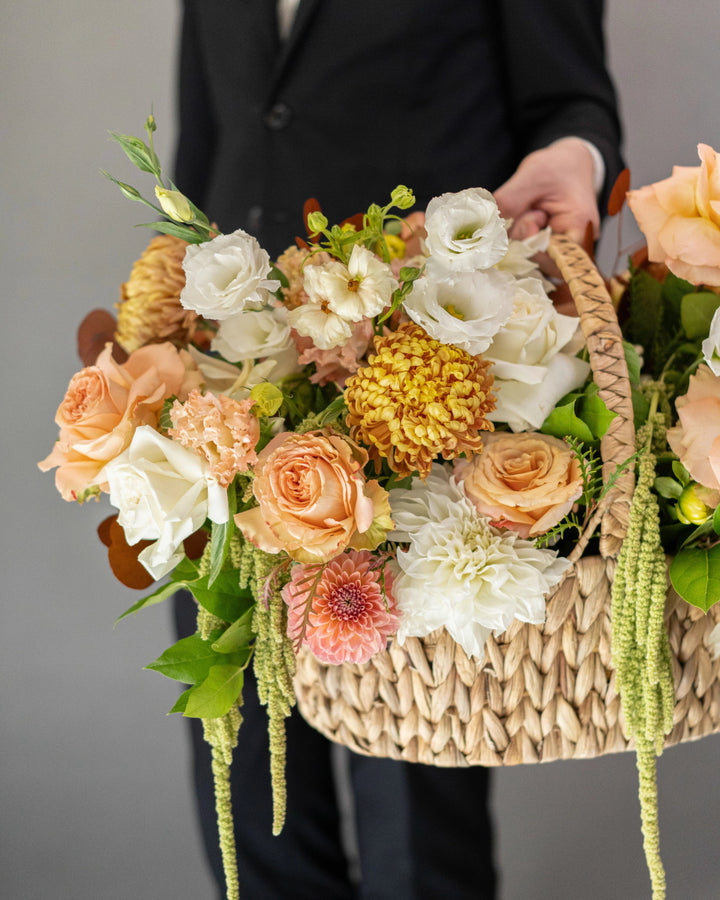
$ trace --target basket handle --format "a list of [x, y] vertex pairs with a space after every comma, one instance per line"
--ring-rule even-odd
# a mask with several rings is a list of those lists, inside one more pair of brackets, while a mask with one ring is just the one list
[[[622, 342], [622, 336], [613, 305], [604, 281], [591, 259], [579, 245], [565, 235], [557, 234], [551, 237], [548, 252], [567, 284], [576, 305], [589, 354], [591, 368], [601, 398], [609, 409], [616, 414], [600, 444], [604, 482], [617, 467], [635, 453], [635, 437], [629, 379]], [[626, 534], [630, 507], [634, 486], [634, 466], [628, 466], [604, 497], [592, 522], [571, 555], [572, 560], [579, 557], [599, 522], [601, 531], [600, 552], [603, 557], [616, 557]]]

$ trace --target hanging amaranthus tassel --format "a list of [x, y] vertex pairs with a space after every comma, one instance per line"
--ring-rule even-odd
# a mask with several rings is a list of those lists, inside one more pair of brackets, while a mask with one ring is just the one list
[[273, 798], [273, 835], [280, 834], [284, 825], [287, 799], [285, 774], [286, 748], [285, 718], [289, 716], [296, 701], [292, 681], [295, 671], [295, 657], [291, 640], [287, 637], [286, 606], [281, 596], [282, 580], [277, 557], [268, 554], [246, 543], [241, 568], [241, 580], [248, 584], [257, 600], [254, 611], [252, 626], [256, 636], [253, 660], [260, 702], [267, 707], [271, 778]]
[[655, 478], [655, 458], [652, 447], [654, 426], [663, 426], [663, 416], [656, 413], [657, 401], [655, 396], [647, 424], [637, 432], [637, 445], [639, 450], [638, 477], [630, 512], [628, 531], [619, 555], [612, 591], [612, 657], [628, 735], [635, 737], [644, 850], [651, 880], [654, 900], [665, 898], [665, 875], [659, 851], [656, 762], [663, 749], [664, 737], [671, 730], [675, 698], [669, 642], [663, 619], [667, 584], [665, 558], [660, 539], [658, 502], [651, 489]]

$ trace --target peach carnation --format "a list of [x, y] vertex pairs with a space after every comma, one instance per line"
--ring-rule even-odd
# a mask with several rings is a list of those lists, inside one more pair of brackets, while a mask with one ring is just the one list
[[250, 399], [237, 401], [221, 394], [217, 396], [211, 393], [203, 394], [195, 388], [183, 404], [176, 400], [170, 412], [173, 427], [167, 433], [187, 448], [195, 450], [208, 461], [211, 474], [221, 486], [226, 487], [231, 483], [237, 472], [242, 472], [257, 462], [255, 447], [260, 435], [259, 421], [250, 411], [254, 401]]
[[480, 514], [489, 518], [493, 525], [516, 531], [522, 538], [532, 538], [545, 533], [567, 515], [582, 492], [583, 482], [579, 460], [566, 443], [554, 437], [537, 433], [493, 434], [487, 436], [481, 453], [455, 463], [455, 472], [468, 497]]
[[121, 286], [121, 301], [117, 304], [118, 314], [116, 341], [129, 353], [146, 344], [169, 341], [178, 346], [186, 345], [193, 339], [198, 318], [196, 312], [182, 308], [179, 297], [186, 280], [182, 263], [188, 244], [184, 241], [171, 235], [161, 235], [152, 239], [147, 248], [134, 265], [128, 281]]
[[375, 654], [385, 649], [388, 638], [398, 630], [399, 617], [392, 591], [393, 578], [388, 566], [383, 568], [383, 562], [368, 552], [352, 550], [333, 559], [319, 570], [316, 566], [295, 566], [289, 583], [283, 588], [282, 595], [288, 607], [288, 635], [292, 638], [300, 637], [305, 624], [303, 642], [320, 661], [333, 664], [366, 662]]
[[201, 381], [201, 375], [187, 351], [177, 349], [170, 343], [148, 345], [132, 352], [126, 362], [119, 364], [112, 358], [112, 344], [107, 344], [94, 365], [83, 369], [72, 378], [64, 398], [57, 411], [55, 420], [60, 429], [59, 437], [49, 456], [38, 465], [43, 472], [57, 466], [56, 485], [65, 500], [75, 499], [89, 488], [98, 485], [103, 491], [108, 489], [101, 476], [102, 469], [129, 446], [136, 428], [142, 424], [157, 427], [159, 414], [165, 399], [174, 395], [183, 400]]
[[465, 452], [476, 453], [482, 449], [481, 431], [493, 431], [493, 426], [486, 417], [495, 407], [495, 399], [491, 392], [493, 380], [488, 371], [490, 363], [459, 348], [441, 343], [429, 337], [423, 329], [413, 323], [405, 323], [392, 333], [375, 338], [375, 353], [369, 356], [368, 364], [348, 379], [345, 393], [351, 437], [369, 447], [372, 458], [386, 457], [391, 469], [401, 475], [409, 475], [417, 471], [424, 479], [430, 471], [434, 459], [440, 455], [445, 459], [453, 459]]
[[343, 437], [332, 433], [310, 432], [303, 434], [284, 432], [273, 439], [258, 455], [253, 488], [258, 507], [238, 513], [234, 520], [247, 539], [269, 553], [285, 552], [299, 562], [317, 563], [327, 561], [350, 546], [356, 549], [375, 549], [392, 526], [387, 492], [375, 481], [366, 482], [362, 470], [367, 461], [367, 453]]

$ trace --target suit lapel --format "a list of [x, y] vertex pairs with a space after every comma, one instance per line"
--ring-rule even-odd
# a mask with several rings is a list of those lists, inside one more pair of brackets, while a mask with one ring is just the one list
[[[281, 44], [272, 73], [270, 82], [269, 95], [274, 94], [290, 63], [297, 47], [301, 41], [322, 0], [300, 0], [287, 40]], [[266, 2], [274, 2], [274, 0], [266, 0]]]

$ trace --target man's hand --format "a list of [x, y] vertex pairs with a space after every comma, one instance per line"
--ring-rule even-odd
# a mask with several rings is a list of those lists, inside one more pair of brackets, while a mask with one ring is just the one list
[[566, 233], [582, 245], [588, 222], [592, 223], [594, 236], [598, 237], [600, 220], [595, 191], [595, 167], [592, 154], [580, 139], [569, 137], [529, 154], [520, 164], [514, 175], [494, 193], [501, 215], [514, 220], [510, 235], [518, 239], [529, 237], [548, 225], [555, 231]]

